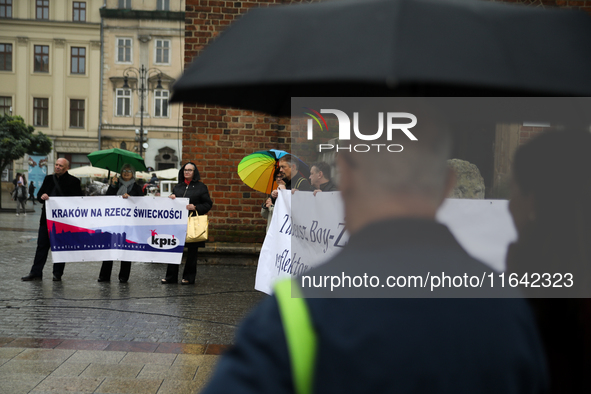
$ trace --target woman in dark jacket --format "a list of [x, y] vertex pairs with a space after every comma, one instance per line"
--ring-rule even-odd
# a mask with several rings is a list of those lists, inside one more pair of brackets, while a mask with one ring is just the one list
[[[173, 192], [169, 197], [173, 199], [178, 198], [189, 198], [189, 203], [186, 207], [187, 210], [194, 211], [199, 215], [204, 215], [208, 213], [213, 204], [209, 194], [207, 186], [200, 181], [200, 176], [195, 163], [188, 162], [180, 169], [178, 178], [179, 182], [174, 188]], [[198, 247], [204, 246], [204, 242], [186, 244], [188, 250], [181, 284], [194, 284], [195, 282], [197, 265]], [[162, 284], [178, 283], [179, 264], [168, 264], [165, 278], [161, 280]]]
[[[124, 164], [121, 168], [121, 180], [114, 176], [113, 181], [109, 186], [106, 195], [116, 195], [126, 199], [130, 196], [143, 196], [142, 188], [136, 183], [135, 176], [135, 169], [129, 164]], [[112, 269], [113, 261], [104, 261], [99, 274], [98, 282], [109, 282]], [[119, 281], [125, 284], [128, 280], [130, 275], [131, 261], [121, 261], [119, 276]]]

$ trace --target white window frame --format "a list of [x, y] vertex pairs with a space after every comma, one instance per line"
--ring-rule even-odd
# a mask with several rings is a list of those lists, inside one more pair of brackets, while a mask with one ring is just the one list
[[[154, 62], [155, 64], [164, 65], [170, 65], [171, 53], [172, 41], [168, 39], [155, 39], [154, 42]], [[162, 50], [163, 59], [164, 57], [164, 51], [168, 52], [167, 55], [167, 61], [158, 61], [158, 50]], [[168, 43], [168, 47], [165, 47], [161, 44], [165, 43], [166, 42]]]
[[[113, 114], [117, 117], [131, 117], [132, 111], [132, 90], [127, 88], [117, 88], [115, 91], [115, 114]], [[127, 114], [125, 110], [125, 104], [121, 112], [123, 114], [119, 114], [119, 108], [120, 110], [119, 101], [120, 97], [122, 99], [127, 99], [128, 104], [127, 107]]]
[[[154, 92], [153, 109], [153, 113], [155, 118], [170, 118], [170, 102], [169, 104], [170, 92], [165, 89], [155, 89]], [[158, 114], [157, 111], [157, 102], [160, 102], [160, 106], [161, 112], [163, 107], [161, 102], [166, 102], [166, 115]], [[165, 93], [165, 96], [161, 95]]]
[[[132, 64], [133, 60], [133, 47], [134, 45], [133, 38], [129, 37], [117, 37], [116, 40], [115, 51], [115, 55], [116, 63], [121, 64]], [[124, 60], [120, 60], [119, 55], [119, 50], [121, 46], [120, 41], [124, 41], [123, 47], [124, 49], [128, 47], [125, 44], [125, 40], [129, 40], [130, 41], [129, 50], [129, 61], [125, 60], [125, 53], [124, 56]]]
[[157, 0], [157, 10], [160, 11], [169, 11], [170, 9], [170, 1], [168, 0]]
[[118, 0], [118, 9], [131, 9], [131, 0]]

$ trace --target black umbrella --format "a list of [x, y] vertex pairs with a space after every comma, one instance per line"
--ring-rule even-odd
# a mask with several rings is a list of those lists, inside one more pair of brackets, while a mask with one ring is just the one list
[[474, 0], [372, 0], [346, 1], [280, 6], [252, 10], [231, 26], [197, 58], [173, 87], [172, 101], [201, 102], [257, 110], [276, 115], [290, 115], [290, 97], [387, 96], [591, 96], [591, 20], [584, 12], [565, 10], [552, 10]]

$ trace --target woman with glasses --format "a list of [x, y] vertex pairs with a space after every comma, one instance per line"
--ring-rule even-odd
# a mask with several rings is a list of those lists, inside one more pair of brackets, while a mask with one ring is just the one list
[[[185, 205], [188, 211], [194, 211], [199, 215], [204, 215], [208, 213], [213, 204], [206, 185], [200, 181], [200, 176], [195, 163], [188, 162], [180, 169], [178, 179], [179, 183], [173, 188], [173, 191], [169, 198], [189, 198], [189, 204]], [[204, 246], [204, 242], [186, 243], [188, 251], [186, 257], [185, 267], [183, 273], [181, 284], [186, 285], [195, 283], [197, 265], [198, 247]], [[179, 264], [168, 264], [165, 278], [161, 280], [161, 284], [169, 284], [178, 283]]]
[[[144, 196], [141, 186], [136, 183], [135, 176], [135, 168], [129, 164], [124, 164], [120, 171], [121, 177], [119, 178], [115, 175], [105, 195], [116, 195], [126, 199], [130, 196]], [[104, 261], [99, 274], [98, 282], [110, 282], [113, 261]], [[130, 275], [131, 261], [121, 261], [119, 276], [119, 281], [125, 284], [128, 280]]]

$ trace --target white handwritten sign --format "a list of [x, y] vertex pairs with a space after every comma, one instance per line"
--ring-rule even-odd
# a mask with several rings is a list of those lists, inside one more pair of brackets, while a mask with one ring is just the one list
[[[296, 191], [293, 196], [289, 190], [281, 190], [275, 205], [273, 217], [260, 254], [255, 285], [255, 289], [270, 294], [275, 281], [281, 278], [301, 275], [311, 269], [327, 261], [347, 243], [348, 235], [344, 227], [344, 217], [343, 204], [339, 192], [319, 193], [315, 196], [309, 192]], [[447, 226], [466, 251], [475, 258], [500, 271], [504, 270], [507, 246], [516, 239], [517, 234], [508, 210], [508, 200], [471, 200], [447, 199], [438, 212], [436, 219]]]

